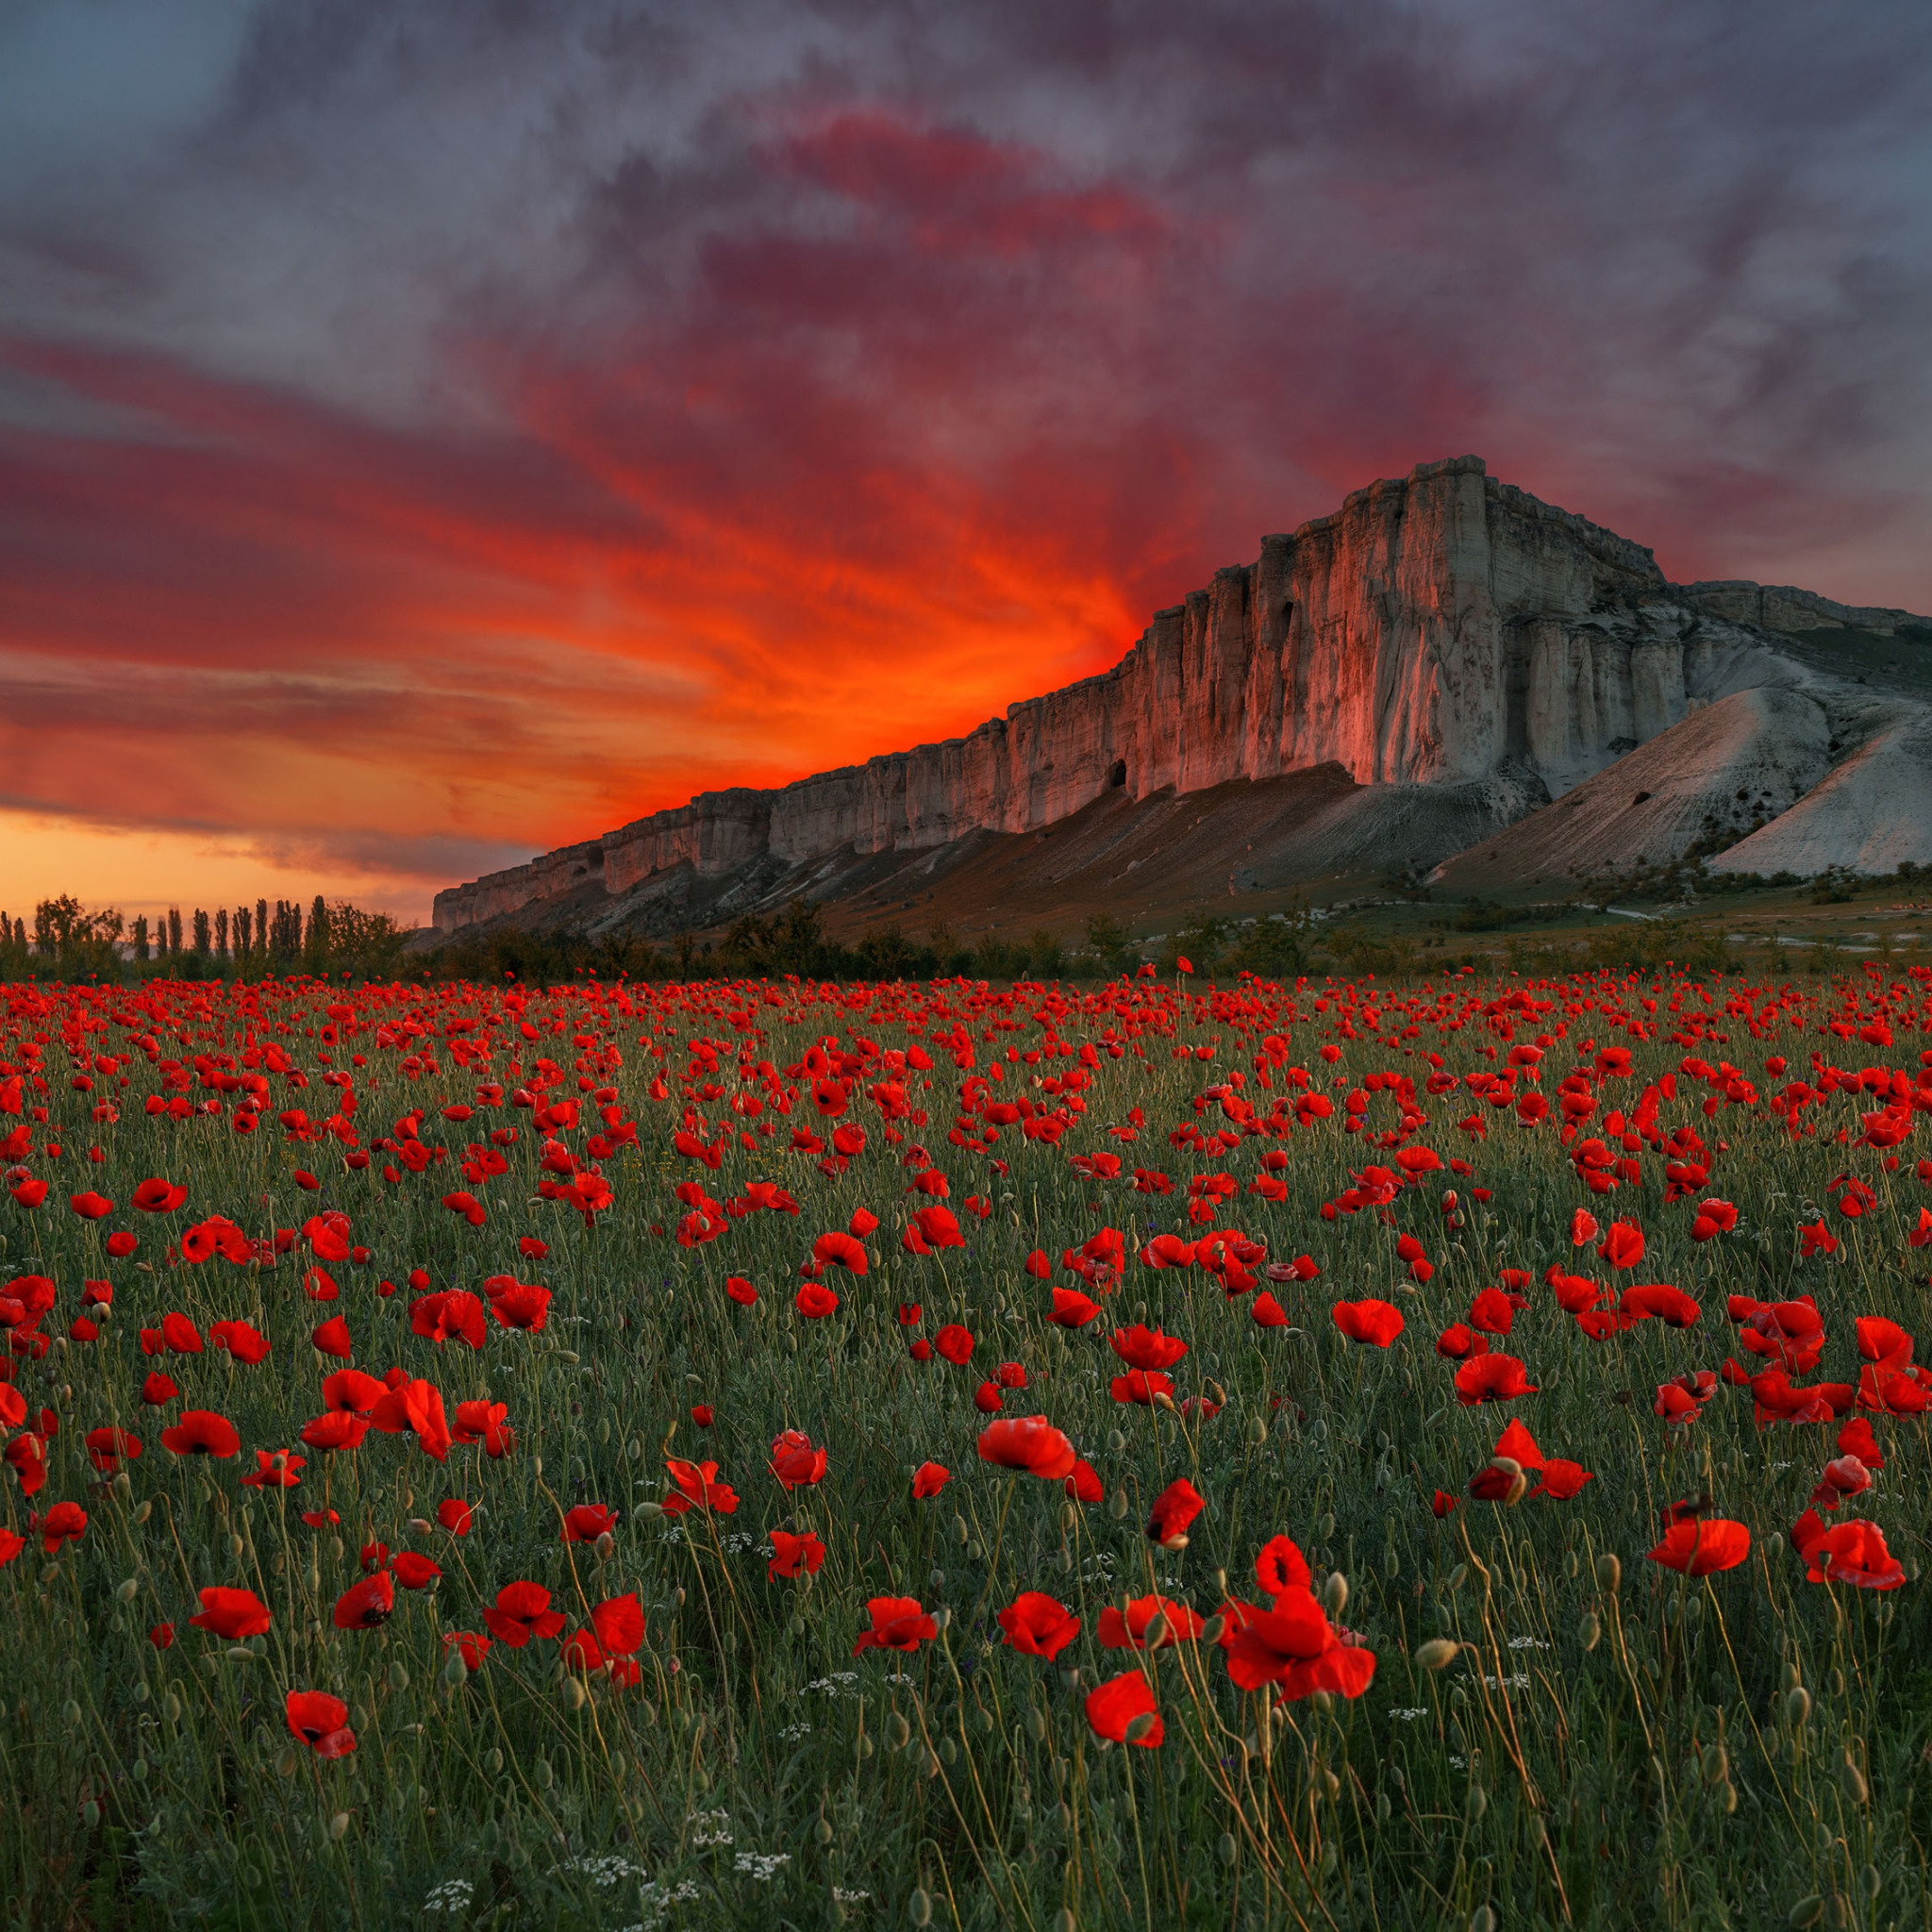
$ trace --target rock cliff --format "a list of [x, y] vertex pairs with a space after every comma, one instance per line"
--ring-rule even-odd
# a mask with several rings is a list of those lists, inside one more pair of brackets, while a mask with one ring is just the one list
[[984, 833], [1015, 834], [1055, 825], [1116, 792], [1126, 802], [1332, 768], [1359, 787], [1484, 789], [1465, 841], [1560, 796], [1718, 697], [1788, 680], [1771, 631], [1856, 626], [1886, 637], [1917, 622], [1909, 613], [1842, 607], [1802, 591], [1730, 582], [1672, 588], [1646, 549], [1489, 476], [1480, 458], [1429, 463], [1352, 493], [1335, 513], [1263, 541], [1256, 563], [1219, 570], [1209, 585], [1161, 612], [1112, 671], [1017, 705], [967, 735], [767, 790], [723, 790], [436, 896], [434, 924], [444, 935], [590, 890], [623, 896], [681, 868], [709, 879], [749, 871], [776, 877], [830, 855], [924, 851]]

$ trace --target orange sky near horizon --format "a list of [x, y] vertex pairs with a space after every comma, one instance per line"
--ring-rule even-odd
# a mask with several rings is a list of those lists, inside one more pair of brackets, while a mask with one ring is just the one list
[[1882, 24], [1849, 26], [1826, 51], [1798, 14], [1761, 17], [1749, 72], [1669, 12], [1559, 22], [1491, 0], [1450, 21], [1375, 0], [1342, 14], [1223, 4], [1167, 18], [997, 4], [937, 30], [730, 1], [700, 17], [620, 6], [634, 39], [568, 0], [536, 17], [427, 15], [408, 38], [371, 4], [315, 18], [278, 0], [186, 8], [164, 49], [43, 3], [0, 25], [0, 908], [17, 917], [61, 891], [134, 914], [327, 894], [421, 923], [435, 891], [726, 784], [768, 785], [951, 735], [1120, 658], [1152, 613], [1372, 478], [1467, 450], [1533, 492], [1654, 546], [1667, 574], [1799, 583], [1848, 600], [1932, 606], [1924, 480], [1925, 114]]

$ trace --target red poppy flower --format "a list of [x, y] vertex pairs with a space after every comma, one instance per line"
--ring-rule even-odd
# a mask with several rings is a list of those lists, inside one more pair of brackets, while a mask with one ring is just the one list
[[641, 1646], [645, 1634], [645, 1619], [635, 1591], [598, 1603], [592, 1609], [591, 1619], [599, 1642], [606, 1653], [613, 1657], [629, 1657]]
[[1187, 1606], [1158, 1594], [1128, 1601], [1124, 1617], [1119, 1607], [1109, 1604], [1103, 1609], [1096, 1636], [1103, 1647], [1142, 1649], [1149, 1647], [1148, 1633], [1157, 1617], [1162, 1620], [1162, 1628], [1151, 1647], [1171, 1648], [1184, 1639], [1191, 1641], [1200, 1635], [1204, 1621]]
[[404, 1551], [396, 1556], [390, 1572], [397, 1584], [411, 1591], [425, 1591], [438, 1581], [442, 1574], [439, 1566], [427, 1557], [413, 1551]]
[[474, 1514], [472, 1506], [462, 1500], [452, 1498], [444, 1500], [438, 1505], [437, 1517], [439, 1524], [448, 1532], [458, 1537], [466, 1536], [470, 1530]]
[[[1164, 1728], [1157, 1707], [1155, 1695], [1145, 1677], [1138, 1670], [1128, 1672], [1096, 1687], [1084, 1700], [1085, 1714], [1095, 1734], [1115, 1742], [1127, 1742], [1129, 1730], [1135, 1729], [1134, 1742], [1145, 1748], [1156, 1748], [1163, 1741]], [[1138, 1720], [1151, 1717], [1151, 1723], [1135, 1728]]]
[[879, 1597], [869, 1600], [867, 1607], [872, 1624], [855, 1642], [852, 1653], [855, 1657], [871, 1648], [887, 1648], [909, 1653], [916, 1650], [920, 1642], [938, 1637], [938, 1624], [915, 1598]]
[[600, 1537], [613, 1530], [618, 1519], [618, 1511], [609, 1506], [598, 1504], [576, 1505], [566, 1511], [563, 1518], [562, 1540], [567, 1542], [593, 1542]]
[[758, 1300], [757, 1291], [750, 1281], [741, 1276], [729, 1276], [726, 1280], [726, 1292], [730, 1299], [741, 1306], [750, 1306]]
[[103, 1218], [114, 1209], [115, 1203], [92, 1190], [70, 1195], [70, 1207], [77, 1216], [91, 1221]]
[[1300, 1549], [1285, 1535], [1277, 1535], [1262, 1547], [1256, 1559], [1255, 1573], [1259, 1590], [1272, 1598], [1291, 1590], [1308, 1587], [1311, 1581], [1311, 1572]]
[[1865, 1359], [1884, 1367], [1902, 1368], [1909, 1362], [1914, 1349], [1914, 1340], [1910, 1333], [1894, 1322], [1885, 1318], [1862, 1316], [1855, 1320], [1855, 1332], [1859, 1354]]
[[974, 1391], [974, 1405], [981, 1414], [991, 1414], [999, 1412], [1002, 1407], [1002, 1391], [1000, 1386], [991, 1379], [981, 1383]]
[[1537, 1391], [1535, 1386], [1527, 1383], [1522, 1360], [1506, 1355], [1491, 1354], [1471, 1357], [1456, 1372], [1455, 1384], [1460, 1404], [1473, 1407], [1485, 1402], [1512, 1400]]
[[1498, 1288], [1486, 1288], [1475, 1296], [1471, 1306], [1469, 1320], [1474, 1328], [1491, 1335], [1506, 1336], [1510, 1332], [1517, 1306], [1507, 1293]]
[[1529, 1498], [1545, 1495], [1560, 1501], [1573, 1499], [1594, 1475], [1575, 1461], [1564, 1458], [1550, 1458], [1542, 1466], [1541, 1483], [1528, 1492]]
[[665, 1466], [677, 1489], [664, 1499], [661, 1506], [667, 1514], [680, 1514], [696, 1506], [723, 1513], [732, 1513], [737, 1509], [740, 1500], [728, 1484], [715, 1481], [718, 1466], [715, 1460], [695, 1464], [668, 1458]]
[[1052, 1306], [1048, 1319], [1058, 1325], [1071, 1328], [1082, 1327], [1098, 1317], [1101, 1312], [1100, 1304], [1080, 1291], [1056, 1286], [1052, 1291]]
[[1826, 1464], [1820, 1482], [1808, 1498], [1813, 1507], [1833, 1510], [1847, 1497], [1861, 1493], [1872, 1486], [1872, 1476], [1869, 1469], [1857, 1457], [1846, 1454], [1835, 1458]]
[[951, 1472], [943, 1466], [932, 1461], [921, 1463], [913, 1477], [911, 1493], [914, 1500], [924, 1500], [939, 1493], [951, 1478]]
[[65, 1541], [77, 1541], [85, 1533], [89, 1521], [88, 1513], [79, 1505], [70, 1502], [58, 1502], [49, 1508], [41, 1524], [44, 1553], [52, 1556]]
[[458, 1631], [445, 1634], [443, 1641], [445, 1654], [453, 1648], [460, 1651], [466, 1669], [473, 1674], [480, 1670], [491, 1641], [490, 1638], [478, 1633], [467, 1631]]
[[1353, 1302], [1336, 1302], [1331, 1311], [1336, 1326], [1346, 1338], [1360, 1343], [1386, 1349], [1404, 1331], [1405, 1320], [1399, 1309], [1385, 1300], [1370, 1298]]
[[348, 1707], [341, 1700], [323, 1691], [290, 1690], [285, 1701], [286, 1719], [291, 1735], [325, 1759], [339, 1759], [356, 1750], [355, 1733], [347, 1726]]
[[[180, 1354], [201, 1353], [206, 1348], [203, 1340], [192, 1320], [178, 1311], [170, 1311], [163, 1316], [161, 1326], [162, 1341], [168, 1351]], [[234, 1324], [234, 1327], [244, 1329], [249, 1336], [256, 1333], [244, 1324]]]
[[[172, 1647], [175, 1634], [173, 1624], [164, 1622], [149, 1628], [148, 1637], [151, 1643], [158, 1651]], [[0, 1540], [0, 1546], [4, 1546], [4, 1540]], [[0, 1555], [0, 1562], [7, 1559]]]
[[1081, 1626], [1080, 1620], [1049, 1594], [1030, 1591], [1022, 1593], [1011, 1606], [998, 1612], [997, 1621], [1006, 1634], [1006, 1643], [1024, 1654], [1051, 1660], [1077, 1636]]
[[770, 1469], [782, 1487], [789, 1491], [798, 1487], [815, 1485], [824, 1477], [828, 1464], [827, 1452], [822, 1447], [814, 1447], [801, 1430], [785, 1430], [772, 1444]]
[[515, 1433], [507, 1425], [508, 1405], [477, 1399], [458, 1403], [452, 1441], [462, 1445], [480, 1443], [491, 1459], [502, 1459], [514, 1445]]
[[324, 1453], [354, 1450], [359, 1446], [371, 1425], [366, 1418], [349, 1411], [331, 1409], [305, 1424], [299, 1437], [306, 1446]]
[[1146, 1371], [1159, 1371], [1174, 1366], [1189, 1351], [1185, 1341], [1141, 1324], [1136, 1324], [1109, 1335], [1109, 1344], [1116, 1355], [1131, 1368]]
[[1699, 1304], [1681, 1290], [1667, 1284], [1634, 1285], [1624, 1291], [1620, 1304], [1623, 1313], [1641, 1319], [1657, 1318], [1670, 1327], [1684, 1328], [1697, 1324], [1701, 1311]]
[[541, 1586], [525, 1580], [504, 1586], [498, 1592], [494, 1604], [483, 1609], [484, 1620], [491, 1633], [512, 1648], [524, 1648], [533, 1638], [551, 1639], [560, 1633], [566, 1621], [562, 1613], [549, 1609], [550, 1592]]
[[1748, 1559], [1751, 1539], [1745, 1524], [1729, 1520], [1710, 1518], [1677, 1522], [1669, 1527], [1663, 1540], [1648, 1553], [1650, 1560], [1689, 1576], [1702, 1576], [1732, 1569]]
[[1166, 1398], [1170, 1407], [1174, 1384], [1170, 1377], [1161, 1373], [1134, 1369], [1124, 1374], [1112, 1377], [1110, 1383], [1111, 1397], [1116, 1403], [1153, 1407]]
[[1151, 1510], [1145, 1532], [1149, 1540], [1165, 1549], [1175, 1550], [1186, 1547], [1188, 1527], [1206, 1506], [1206, 1501], [1186, 1478], [1176, 1478], [1157, 1497]]
[[201, 1611], [189, 1620], [192, 1624], [232, 1642], [269, 1631], [273, 1616], [268, 1607], [247, 1589], [208, 1586], [200, 1590]]
[[499, 1324], [510, 1329], [530, 1332], [541, 1332], [547, 1324], [547, 1309], [552, 1291], [538, 1283], [514, 1283], [490, 1299], [491, 1313]]
[[162, 1431], [160, 1440], [164, 1447], [176, 1456], [208, 1455], [223, 1458], [236, 1457], [241, 1446], [239, 1434], [232, 1424], [216, 1412], [199, 1409], [191, 1409], [184, 1412], [175, 1424]]
[[108, 1236], [105, 1243], [106, 1250], [109, 1257], [120, 1259], [127, 1258], [137, 1252], [140, 1244], [137, 1237], [127, 1231], [117, 1231]]
[[1457, 1507], [1457, 1497], [1439, 1489], [1434, 1493], [1431, 1506], [1433, 1514], [1440, 1520], [1447, 1517]]
[[981, 1459], [997, 1466], [1023, 1471], [1046, 1479], [1058, 1479], [1073, 1474], [1077, 1458], [1072, 1441], [1042, 1415], [1025, 1418], [1003, 1418], [991, 1424], [979, 1436], [977, 1447]]
[[[96, 1470], [106, 1474], [114, 1474], [122, 1459], [138, 1460], [144, 1451], [141, 1439], [119, 1427], [104, 1426], [89, 1431], [85, 1442], [90, 1458]], [[11, 1418], [16, 1424], [21, 1418]]]
[[1323, 1690], [1352, 1698], [1360, 1695], [1373, 1680], [1376, 1659], [1373, 1651], [1343, 1641], [1331, 1626], [1321, 1606], [1305, 1586], [1285, 1591], [1269, 1611], [1248, 1611], [1224, 1643], [1230, 1678], [1242, 1690], [1255, 1690], [1267, 1684], [1277, 1685], [1281, 1698], [1291, 1701]]
[[1890, 1553], [1877, 1524], [1853, 1518], [1825, 1528], [1814, 1512], [1808, 1510], [1792, 1530], [1792, 1545], [1807, 1563], [1807, 1581], [1849, 1582], [1859, 1588], [1886, 1591], [1900, 1588], [1907, 1578], [1901, 1563]]
[[393, 1609], [394, 1589], [390, 1572], [383, 1568], [354, 1585], [338, 1599], [333, 1611], [333, 1625], [341, 1630], [375, 1629], [387, 1622]]
[[814, 1261], [822, 1265], [841, 1265], [856, 1274], [864, 1275], [868, 1271], [867, 1252], [858, 1241], [847, 1233], [835, 1231], [820, 1235], [813, 1243], [812, 1255]]
[[158, 1371], [147, 1374], [142, 1386], [142, 1398], [144, 1406], [160, 1407], [175, 1399], [179, 1393], [177, 1386], [166, 1375]]
[[444, 1460], [452, 1441], [440, 1391], [425, 1380], [406, 1381], [378, 1399], [370, 1411], [371, 1426], [387, 1433], [415, 1433], [420, 1446], [436, 1460]]
[[933, 1339], [933, 1347], [941, 1358], [956, 1366], [963, 1366], [971, 1357], [974, 1344], [974, 1339], [967, 1329], [958, 1324], [948, 1324], [941, 1327]]
[[133, 1207], [147, 1213], [160, 1213], [173, 1211], [183, 1205], [187, 1197], [187, 1190], [160, 1178], [150, 1178], [140, 1183], [133, 1191], [131, 1201]]
[[826, 1548], [815, 1533], [795, 1534], [774, 1529], [770, 1534], [774, 1554], [768, 1565], [768, 1578], [795, 1578], [803, 1572], [808, 1574], [817, 1574], [826, 1557]]
[[242, 1485], [263, 1489], [291, 1489], [299, 1485], [301, 1469], [306, 1466], [306, 1458], [285, 1450], [268, 1451], [259, 1449], [255, 1452], [258, 1461], [257, 1471], [241, 1478]]
[[804, 1284], [794, 1297], [794, 1307], [801, 1315], [808, 1319], [821, 1319], [834, 1313], [840, 1306], [839, 1297], [822, 1283], [814, 1281]]
[[1069, 1496], [1081, 1504], [1093, 1504], [1104, 1500], [1105, 1491], [1096, 1473], [1086, 1459], [1078, 1457], [1064, 1486]]
[[441, 1344], [450, 1339], [461, 1339], [474, 1349], [481, 1350], [485, 1343], [486, 1328], [482, 1303], [476, 1295], [466, 1291], [444, 1291], [421, 1296], [410, 1307], [410, 1325], [413, 1333]]
[[1251, 1319], [1263, 1329], [1278, 1329], [1289, 1325], [1288, 1316], [1275, 1298], [1265, 1291], [1256, 1295], [1250, 1307]]

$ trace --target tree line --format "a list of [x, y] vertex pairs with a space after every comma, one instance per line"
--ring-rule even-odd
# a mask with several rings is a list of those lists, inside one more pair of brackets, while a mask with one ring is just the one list
[[0, 979], [40, 976], [113, 980], [152, 975], [181, 978], [256, 977], [282, 972], [390, 974], [395, 970], [408, 934], [391, 916], [317, 895], [307, 909], [297, 901], [258, 899], [253, 907], [192, 908], [186, 919], [176, 907], [151, 922], [145, 913], [128, 920], [117, 908], [91, 909], [71, 893], [39, 901], [31, 924], [0, 909]]

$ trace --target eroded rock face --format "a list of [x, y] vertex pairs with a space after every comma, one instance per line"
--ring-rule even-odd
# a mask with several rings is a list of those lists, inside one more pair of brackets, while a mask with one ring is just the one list
[[1530, 800], [1559, 795], [1727, 691], [1778, 680], [1775, 656], [1719, 610], [1748, 604], [1757, 585], [1708, 585], [1711, 602], [1668, 586], [1649, 551], [1488, 476], [1479, 458], [1432, 463], [1351, 494], [1337, 512], [1264, 541], [1256, 563], [1224, 569], [1181, 605], [1159, 612], [1113, 671], [1021, 704], [966, 736], [763, 791], [721, 791], [436, 897], [435, 925], [449, 933], [601, 879], [618, 894], [675, 865], [717, 877], [768, 855], [790, 864], [848, 848], [860, 855], [943, 846], [974, 831], [1022, 832], [1058, 823], [1117, 788], [1133, 800], [1339, 765], [1359, 786], [1463, 786], [1502, 778]]

